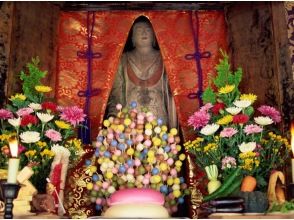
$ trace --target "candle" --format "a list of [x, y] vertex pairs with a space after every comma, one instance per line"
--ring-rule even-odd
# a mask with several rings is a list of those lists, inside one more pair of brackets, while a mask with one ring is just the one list
[[294, 184], [294, 122], [292, 122], [291, 125], [291, 141], [292, 157], [291, 161], [292, 173], [292, 181]]
[[7, 182], [10, 183], [16, 183], [17, 181], [17, 175], [19, 167], [19, 163], [20, 161], [18, 157], [17, 159], [18, 153], [18, 142], [16, 138], [14, 137], [9, 140], [9, 145], [10, 151], [12, 158], [9, 158], [8, 163], [8, 175]]

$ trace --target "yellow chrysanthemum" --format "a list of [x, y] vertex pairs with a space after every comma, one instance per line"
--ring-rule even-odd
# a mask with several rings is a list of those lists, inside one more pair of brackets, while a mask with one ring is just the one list
[[56, 120], [55, 123], [60, 129], [70, 129], [71, 127], [71, 125], [65, 122], [60, 120]]
[[243, 94], [240, 96], [240, 100], [248, 100], [252, 102], [250, 103], [254, 103], [257, 99], [257, 96], [254, 94], [250, 93], [248, 94]]
[[0, 140], [3, 141], [8, 141], [11, 137], [16, 136], [16, 134], [14, 131], [13, 133], [5, 134], [0, 135]]
[[35, 144], [38, 146], [41, 148], [42, 148], [47, 146], [47, 143], [45, 142], [39, 141]]
[[68, 141], [67, 140], [67, 145], [64, 146], [68, 147], [72, 147], [71, 146], [77, 150], [80, 150], [82, 147], [82, 143], [80, 139], [75, 138], [73, 139], [72, 139]]
[[18, 99], [23, 101], [26, 100], [26, 96], [25, 95], [20, 93], [16, 93], [13, 97], [12, 95], [9, 100], [13, 101], [14, 100]]
[[217, 121], [216, 123], [220, 125], [224, 125], [228, 124], [233, 121], [233, 116], [231, 115], [227, 115]]
[[38, 85], [39, 86], [35, 86], [35, 90], [39, 92], [44, 93], [51, 92], [52, 90], [52, 88], [48, 86]]
[[217, 149], [217, 144], [215, 143], [211, 143], [207, 144], [204, 148], [204, 152], [207, 152], [212, 151]]
[[26, 151], [25, 154], [28, 158], [31, 158], [36, 154], [36, 150], [28, 150], [30, 151]]
[[43, 151], [39, 154], [43, 157], [46, 156], [50, 158], [51, 158], [55, 155], [53, 151], [47, 149], [43, 149], [45, 150]]
[[231, 92], [235, 89], [235, 85], [227, 85], [225, 86], [220, 88], [219, 91], [220, 94], [226, 94]]

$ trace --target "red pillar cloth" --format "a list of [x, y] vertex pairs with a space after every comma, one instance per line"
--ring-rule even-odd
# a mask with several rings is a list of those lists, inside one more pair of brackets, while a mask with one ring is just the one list
[[[92, 127], [91, 136], [93, 140], [96, 137], [102, 122], [108, 99], [124, 46], [130, 29], [135, 19], [142, 15], [150, 19], [155, 32], [168, 76], [171, 89], [175, 98], [176, 108], [181, 128], [185, 139], [190, 139], [193, 135], [193, 130], [187, 124], [187, 119], [192, 113], [200, 107], [197, 99], [190, 99], [186, 97], [189, 93], [198, 91], [198, 81], [196, 64], [195, 60], [186, 60], [184, 55], [195, 53], [193, 32], [190, 20], [190, 15], [188, 11], [168, 11], [99, 11], [95, 13], [95, 23], [93, 35], [93, 44], [92, 48], [93, 52], [101, 52], [103, 57], [93, 60], [92, 80], [91, 89], [101, 88], [102, 92], [98, 96], [91, 97], [89, 115]], [[87, 12], [62, 12], [60, 20], [58, 46], [57, 73], [56, 98], [59, 104], [64, 105], [72, 105], [76, 104], [83, 109], [85, 102], [85, 97], [76, 96], [79, 90], [86, 90], [87, 74], [87, 59], [77, 58], [77, 51], [86, 51], [87, 47]], [[226, 50], [226, 30], [223, 11], [199, 11], [199, 46], [200, 52], [208, 51], [211, 52], [211, 57], [201, 59], [204, 88], [208, 83], [208, 74], [216, 75], [215, 67], [219, 58], [219, 48]]]

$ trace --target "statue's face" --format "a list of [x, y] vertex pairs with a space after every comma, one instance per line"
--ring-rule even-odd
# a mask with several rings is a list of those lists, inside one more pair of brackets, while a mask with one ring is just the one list
[[135, 47], [140, 46], [151, 46], [152, 48], [152, 44], [154, 39], [154, 33], [152, 28], [150, 24], [144, 22], [140, 22], [135, 24], [133, 30], [133, 34], [132, 39], [135, 46]]

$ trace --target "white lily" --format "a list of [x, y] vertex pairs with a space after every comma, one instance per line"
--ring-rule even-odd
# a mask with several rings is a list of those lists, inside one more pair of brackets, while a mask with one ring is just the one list
[[26, 143], [35, 143], [39, 141], [40, 139], [40, 133], [35, 131], [26, 131], [20, 134], [21, 142]]
[[31, 103], [30, 102], [29, 107], [36, 111], [37, 110], [41, 110], [42, 108], [40, 104], [38, 103]]
[[8, 123], [12, 125], [12, 126], [16, 128], [20, 126], [21, 122], [21, 118], [19, 116], [18, 118], [8, 119]]
[[209, 124], [207, 125], [201, 129], [200, 133], [207, 136], [212, 135], [219, 129], [220, 125], [216, 124]]
[[38, 118], [40, 119], [42, 123], [46, 123], [53, 119], [54, 117], [55, 116], [47, 113], [42, 113], [38, 112], [36, 113]]
[[240, 113], [242, 109], [243, 108], [235, 107], [229, 107], [225, 109], [227, 112], [233, 115], [236, 115]]
[[243, 143], [239, 145], [239, 150], [243, 153], [252, 152], [256, 147], [256, 142], [249, 142], [247, 143], [243, 142]]
[[251, 101], [247, 100], [236, 100], [233, 104], [237, 107], [241, 108], [245, 108], [249, 107], [252, 103]]
[[254, 121], [258, 124], [262, 126], [264, 126], [269, 125], [273, 123], [273, 121], [270, 117], [266, 116], [260, 116], [258, 117], [254, 117]]

